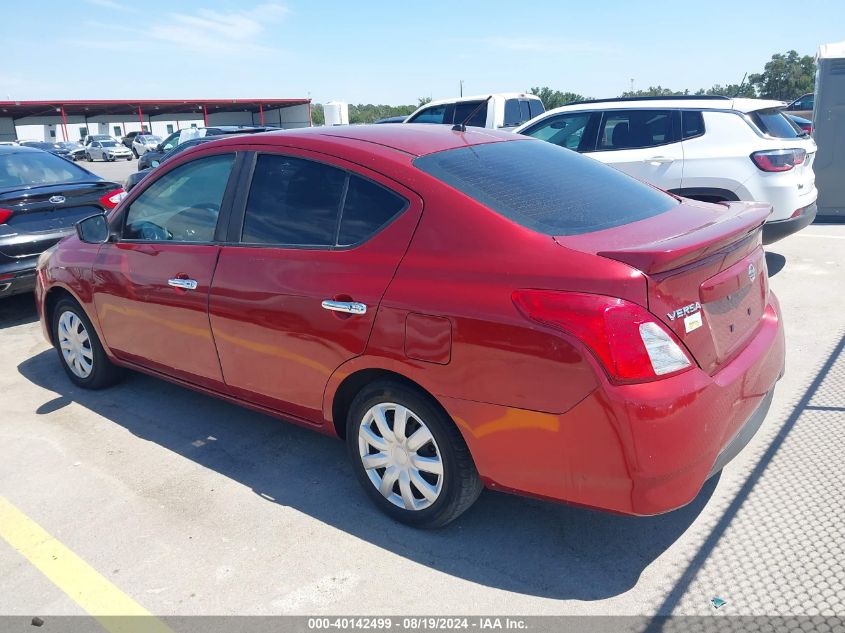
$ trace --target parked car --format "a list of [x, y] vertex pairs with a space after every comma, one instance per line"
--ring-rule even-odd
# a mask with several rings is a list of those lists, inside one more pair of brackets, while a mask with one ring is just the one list
[[791, 114], [787, 114], [788, 118], [803, 131], [808, 135], [812, 134], [812, 121], [805, 118], [801, 117]]
[[771, 208], [765, 203], [711, 204], [685, 201], [555, 145], [492, 129], [457, 132], [433, 125], [367, 126], [286, 131], [245, 138], [221, 138], [186, 151], [140, 183], [112, 214], [88, 217], [39, 264], [36, 297], [42, 326], [71, 382], [94, 390], [116, 382], [128, 366], [346, 439], [355, 474], [376, 505], [400, 522], [430, 527], [446, 524], [472, 505], [484, 486], [637, 515], [652, 515], [685, 505], [748, 442], [762, 421], [784, 367], [784, 338], [779, 306], [768, 284], [760, 230]]
[[85, 156], [85, 149], [80, 143], [74, 142], [59, 142], [58, 144], [68, 151], [70, 158], [75, 161], [82, 160]]
[[785, 106], [784, 110], [788, 113], [804, 118], [812, 120], [814, 107], [815, 93], [807, 93]]
[[153, 150], [149, 150], [138, 159], [138, 170], [148, 169], [154, 160], [160, 160], [164, 154], [183, 142], [196, 138], [211, 136], [254, 133], [276, 130], [279, 128], [263, 126], [215, 126], [211, 127], [188, 128], [174, 132], [167, 137]]
[[119, 185], [105, 180], [69, 161], [38, 149], [21, 146], [0, 146], [0, 297], [31, 291], [34, 287], [36, 262], [40, 254], [73, 231], [75, 222], [98, 211], [106, 211], [115, 207], [124, 193]]
[[17, 146], [20, 144], [16, 141], [0, 141], [0, 145], [7, 146]]
[[133, 144], [137, 136], [142, 135], [147, 135], [150, 133], [145, 129], [141, 131], [134, 131], [128, 132], [125, 136], [121, 138], [120, 142], [127, 148], [132, 149]]
[[136, 158], [146, 153], [147, 151], [154, 150], [162, 141], [161, 137], [153, 135], [145, 135], [139, 134], [134, 139], [131, 145], [131, 150]]
[[582, 153], [677, 195], [709, 202], [752, 200], [770, 203], [774, 209], [764, 228], [764, 244], [770, 244], [807, 226], [815, 219], [817, 193], [812, 165], [816, 150], [816, 143], [783, 114], [776, 102], [756, 99], [717, 97], [659, 97], [651, 98], [597, 100], [572, 104], [549, 111], [514, 130]]
[[113, 161], [119, 159], [133, 160], [132, 151], [119, 144], [113, 140], [105, 140], [103, 141], [94, 141], [87, 146], [85, 150], [85, 157], [89, 162], [94, 160]]
[[63, 144], [56, 142], [30, 141], [23, 141], [19, 144], [22, 146], [34, 148], [54, 154], [63, 158], [70, 159], [71, 155], [70, 151], [63, 146]]
[[468, 126], [511, 129], [543, 113], [545, 109], [541, 100], [533, 94], [521, 93], [499, 93], [495, 94], [432, 101], [420, 107], [406, 119], [406, 123], [428, 123], [453, 125], [462, 123]]
[[82, 143], [84, 147], [86, 147], [95, 141], [113, 141], [116, 143], [118, 143], [117, 139], [109, 135], [105, 134], [98, 134], [96, 135], [89, 135], [85, 136]]
[[124, 190], [128, 193], [144, 178], [156, 168], [167, 161], [180, 154], [186, 150], [196, 146], [216, 139], [216, 136], [207, 136], [192, 139], [178, 145], [167, 152], [159, 159], [152, 160], [150, 167], [142, 170], [131, 173], [124, 182]]

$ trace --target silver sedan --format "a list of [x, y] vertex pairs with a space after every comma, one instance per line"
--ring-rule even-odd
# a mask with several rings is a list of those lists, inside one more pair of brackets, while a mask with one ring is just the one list
[[120, 144], [112, 140], [104, 140], [100, 141], [92, 141], [86, 148], [86, 160], [91, 161], [96, 160], [113, 161], [117, 159], [121, 159], [132, 160], [133, 156], [131, 150]]

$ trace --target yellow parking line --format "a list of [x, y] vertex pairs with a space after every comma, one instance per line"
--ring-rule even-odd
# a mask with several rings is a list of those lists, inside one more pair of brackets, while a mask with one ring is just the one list
[[62, 544], [2, 496], [0, 496], [0, 537], [7, 542], [85, 611], [96, 618], [104, 628], [113, 633], [174, 633], [169, 627], [120, 590], [78, 556]]

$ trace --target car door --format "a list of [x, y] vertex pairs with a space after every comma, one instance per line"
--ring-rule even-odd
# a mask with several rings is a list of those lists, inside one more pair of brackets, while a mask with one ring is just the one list
[[210, 321], [225, 381], [231, 392], [244, 399], [314, 423], [322, 420], [322, 397], [329, 377], [342, 363], [364, 351], [382, 297], [408, 245], [421, 212], [421, 201], [413, 192], [376, 173], [342, 160], [291, 148], [283, 153], [256, 153], [250, 182], [242, 184], [248, 193], [234, 210], [228, 243], [222, 248], [210, 295], [209, 308]]
[[112, 223], [118, 237], [102, 246], [94, 271], [94, 303], [105, 340], [115, 355], [123, 359], [187, 381], [214, 388], [222, 387], [222, 377], [208, 321], [207, 308], [208, 295], [220, 247], [216, 235], [218, 218], [226, 216], [232, 194], [227, 187], [236, 157], [234, 153], [203, 156], [178, 165], [143, 186]]
[[97, 141], [93, 141], [89, 146], [88, 152], [90, 157], [95, 160], [98, 159], [102, 159], [103, 156], [101, 144]]
[[623, 109], [604, 111], [599, 126], [595, 151], [586, 153], [591, 157], [614, 167], [636, 178], [664, 189], [680, 188], [682, 182], [684, 160], [683, 149], [680, 139], [680, 119], [679, 112], [672, 110], [648, 109]]

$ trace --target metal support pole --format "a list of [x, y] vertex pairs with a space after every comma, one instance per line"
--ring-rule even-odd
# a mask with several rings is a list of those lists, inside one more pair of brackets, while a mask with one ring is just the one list
[[143, 115], [142, 110], [140, 105], [139, 104], [138, 109], [139, 120], [141, 128], [141, 132], [143, 132], [144, 128]]
[[204, 126], [208, 128], [208, 117], [206, 105], [204, 103], [203, 108], [203, 114]]
[[63, 104], [61, 105], [61, 109], [62, 131], [63, 139], [66, 143], [69, 139], [68, 137], [67, 126], [67, 119]]
[[263, 104], [259, 103], [260, 124], [262, 126], [264, 126], [264, 119]]

